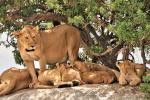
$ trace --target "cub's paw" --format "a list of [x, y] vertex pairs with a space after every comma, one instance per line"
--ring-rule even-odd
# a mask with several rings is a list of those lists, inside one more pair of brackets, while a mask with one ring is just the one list
[[128, 84], [127, 83], [127, 81], [125, 80], [119, 80], [119, 84], [124, 85]]
[[129, 85], [134, 86], [138, 85], [139, 83], [140, 85], [141, 80], [139, 78], [138, 80], [134, 80], [129, 83]]
[[114, 82], [114, 77], [109, 77], [105, 79], [104, 80], [105, 85], [106, 84], [110, 84]]

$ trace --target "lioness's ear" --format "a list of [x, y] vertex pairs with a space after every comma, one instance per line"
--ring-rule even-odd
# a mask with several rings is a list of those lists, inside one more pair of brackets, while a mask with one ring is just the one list
[[11, 36], [15, 36], [15, 38], [18, 38], [21, 33], [18, 31], [14, 31], [16, 32], [13, 32], [9, 35]]

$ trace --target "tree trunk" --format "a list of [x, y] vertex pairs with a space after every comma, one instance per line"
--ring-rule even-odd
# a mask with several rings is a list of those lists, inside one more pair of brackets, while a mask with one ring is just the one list
[[125, 47], [122, 53], [123, 55], [122, 61], [123, 60], [128, 60], [129, 56], [129, 47]]
[[144, 40], [142, 40], [141, 45], [141, 58], [142, 56], [144, 66], [146, 66], [146, 62], [147, 62], [145, 55], [145, 53], [144, 48], [145, 50]]

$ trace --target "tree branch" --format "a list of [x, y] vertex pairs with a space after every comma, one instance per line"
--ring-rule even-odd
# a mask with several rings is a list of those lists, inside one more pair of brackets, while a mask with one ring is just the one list
[[104, 37], [98, 36], [98, 35], [95, 30], [94, 27], [93, 27], [89, 24], [88, 23], [87, 27], [92, 33], [96, 39], [97, 41], [101, 46], [103, 48], [106, 50], [107, 49], [107, 45], [108, 45], [105, 39], [102, 38]]
[[90, 45], [94, 44], [94, 41], [91, 37], [89, 33], [90, 33], [89, 30], [87, 30], [84, 26], [83, 28], [79, 27], [77, 28], [79, 29], [81, 33], [81, 37], [83, 41], [87, 46], [92, 46]]
[[113, 49], [112, 55], [118, 55], [118, 51], [123, 47], [125, 42], [123, 41], [120, 43], [115, 47]]
[[7, 39], [6, 40], [9, 45], [15, 48], [17, 48], [17, 46], [9, 41], [9, 34], [7, 34]]
[[[18, 25], [22, 25], [27, 22], [40, 21], [46, 21], [51, 20], [51, 21], [55, 20], [56, 21], [63, 22], [67, 23], [68, 22], [68, 18], [65, 16], [61, 14], [57, 13], [52, 13], [48, 12], [46, 13], [35, 13], [29, 16], [30, 17], [25, 17], [18, 14], [14, 14], [10, 13], [6, 15], [5, 20], [8, 21], [15, 23]], [[23, 19], [23, 21], [21, 22], [16, 21], [19, 19]]]
[[150, 64], [150, 60], [149, 60], [145, 62], [148, 64]]
[[143, 60], [143, 64], [146, 65], [147, 59], [146, 61], [145, 53], [144, 49], [145, 49], [144, 39], [142, 39], [141, 42], [141, 56]]

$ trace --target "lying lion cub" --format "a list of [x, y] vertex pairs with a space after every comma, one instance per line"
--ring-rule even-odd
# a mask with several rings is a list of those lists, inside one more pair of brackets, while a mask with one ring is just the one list
[[0, 83], [1, 81], [0, 88], [0, 96], [3, 95], [11, 93], [11, 92], [26, 88], [28, 88], [30, 83], [31, 83], [31, 78], [27, 70], [23, 69], [18, 69], [13, 67], [3, 72], [0, 78]]
[[[8, 94], [13, 92], [19, 90], [27, 88], [29, 88], [29, 86], [32, 80], [31, 79], [29, 72], [28, 73], [27, 69], [20, 69], [13, 67], [9, 69], [8, 69], [1, 74], [0, 79], [0, 96]], [[54, 87], [56, 86], [51, 86], [41, 85], [39, 84], [34, 88], [41, 89], [39, 88], [44, 89], [49, 89]]]
[[78, 84], [82, 84], [84, 83], [81, 79], [80, 74], [79, 72], [71, 68], [68, 68], [66, 64], [57, 64], [57, 67], [54, 69], [47, 70], [40, 74], [38, 77], [39, 82], [44, 85], [50, 85], [59, 86], [64, 84], [65, 86], [65, 84], [68, 85], [66, 84], [73, 86], [74, 83], [78, 82]]
[[145, 69], [143, 65], [138, 64], [128, 61], [130, 60], [126, 60], [122, 62], [116, 62], [116, 66], [119, 68], [120, 72], [119, 80], [119, 84], [124, 85], [128, 84], [129, 82], [129, 85], [134, 86], [138, 85], [141, 81], [141, 78], [144, 72], [144, 68]]
[[114, 73], [108, 68], [104, 66], [97, 64], [85, 62], [76, 61], [75, 64], [75, 69], [76, 67], [79, 71], [81, 76], [81, 78], [85, 83], [95, 84], [102, 83], [111, 83], [115, 81], [116, 79], [116, 77]]

